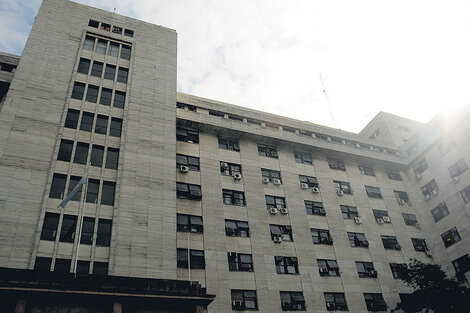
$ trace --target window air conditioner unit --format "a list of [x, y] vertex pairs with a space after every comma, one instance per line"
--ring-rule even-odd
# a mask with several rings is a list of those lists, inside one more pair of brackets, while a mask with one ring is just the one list
[[276, 185], [281, 185], [281, 180], [279, 179], [273, 179], [273, 184]]
[[189, 171], [189, 167], [184, 165], [181, 165], [179, 169], [180, 173], [187, 173]]
[[455, 176], [455, 178], [454, 176], [452, 180], [454, 184], [455, 183], [456, 183], [460, 181], [460, 180], [459, 176]]
[[395, 244], [393, 247], [394, 250], [401, 250], [401, 246], [399, 244]]
[[229, 167], [228, 163], [224, 162], [222, 162], [221, 165], [222, 168], [228, 168]]
[[308, 189], [309, 187], [307, 183], [301, 183], [301, 189]]
[[378, 224], [383, 224], [384, 222], [385, 221], [381, 218], [377, 218], [376, 220]]
[[277, 151], [272, 151], [271, 150], [270, 155], [274, 157], [278, 157], [278, 155]]
[[233, 147], [234, 150], [239, 151], [240, 150], [240, 146], [238, 144], [234, 144]]
[[318, 194], [320, 191], [321, 190], [317, 187], [313, 187], [312, 190], [312, 191], [314, 194]]
[[320, 215], [326, 215], [326, 210], [322, 208], [320, 209], [319, 210]]
[[269, 178], [265, 177], [264, 178], [263, 176], [262, 181], [264, 184], [268, 184], [270, 182]]
[[431, 199], [431, 195], [430, 194], [426, 194], [425, 196], [425, 200], [427, 201]]
[[369, 276], [372, 277], [377, 277], [377, 273], [378, 274], [376, 270], [370, 270], [368, 273]]
[[418, 181], [422, 179], [422, 175], [418, 173], [416, 174], [416, 178]]
[[276, 215], [278, 213], [278, 209], [273, 207], [269, 209], [269, 213], [272, 215]]
[[438, 192], [436, 189], [434, 189], [431, 191], [431, 195], [433, 196], [436, 196]]
[[284, 207], [280, 209], [281, 214], [285, 215], [288, 214], [288, 209]]
[[275, 243], [281, 243], [282, 242], [282, 238], [279, 236], [275, 236], [273, 240]]
[[354, 217], [354, 220], [356, 224], [361, 224], [362, 223], [362, 219], [359, 217]]
[[391, 220], [389, 216], [383, 216], [382, 218], [385, 223], [391, 223]]
[[239, 173], [237, 173], [233, 175], [235, 181], [236, 179], [237, 181], [242, 179], [242, 175]]
[[343, 196], [344, 194], [344, 193], [341, 189], [337, 189], [339, 190], [336, 190], [337, 195], [339, 196]]
[[404, 205], [405, 203], [406, 202], [402, 199], [398, 199], [398, 200], [399, 205]]

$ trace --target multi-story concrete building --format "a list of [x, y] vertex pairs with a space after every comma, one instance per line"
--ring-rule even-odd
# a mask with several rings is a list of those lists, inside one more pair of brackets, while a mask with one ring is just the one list
[[[18, 312], [45, 311], [53, 305], [102, 312], [197, 312], [225, 312], [253, 310], [263, 312], [299, 311], [318, 312], [341, 310], [353, 312], [386, 311], [400, 301], [399, 295], [411, 292], [399, 279], [401, 265], [411, 258], [441, 264], [448, 273], [463, 278], [469, 269], [469, 233], [470, 172], [465, 164], [470, 163], [468, 109], [451, 119], [440, 115], [426, 125], [381, 112], [360, 134], [356, 134], [176, 92], [176, 31], [64, 0], [44, 0], [21, 57], [1, 54], [0, 151], [0, 264], [0, 295], [6, 299], [0, 312], [15, 306]], [[87, 168], [87, 182], [63, 208], [59, 204], [79, 183]]]

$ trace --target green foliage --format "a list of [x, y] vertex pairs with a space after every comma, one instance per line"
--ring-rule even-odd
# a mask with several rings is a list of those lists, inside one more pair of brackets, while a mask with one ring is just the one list
[[423, 312], [428, 313], [466, 313], [470, 312], [470, 289], [462, 285], [457, 281], [448, 277], [439, 265], [423, 263], [415, 259], [412, 259], [405, 270], [401, 271], [401, 279], [410, 287], [414, 289], [413, 293], [404, 296], [401, 303], [398, 303], [396, 308], [390, 312], [394, 312], [398, 310], [402, 310], [407, 313]]

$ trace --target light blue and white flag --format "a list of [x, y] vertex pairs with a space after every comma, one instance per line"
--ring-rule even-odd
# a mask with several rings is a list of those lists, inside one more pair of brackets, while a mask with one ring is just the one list
[[70, 200], [82, 187], [82, 185], [86, 183], [88, 176], [88, 169], [87, 167], [83, 176], [76, 186], [75, 187], [59, 205], [58, 208], [63, 207], [61, 208], [65, 208], [66, 205]]

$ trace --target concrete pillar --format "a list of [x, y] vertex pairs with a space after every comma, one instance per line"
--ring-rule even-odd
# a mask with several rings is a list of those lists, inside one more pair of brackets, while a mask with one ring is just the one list
[[15, 309], [15, 313], [25, 313], [26, 311], [26, 301], [21, 299], [20, 298], [17, 302]]
[[122, 304], [118, 302], [114, 302], [113, 311], [113, 313], [122, 313]]

